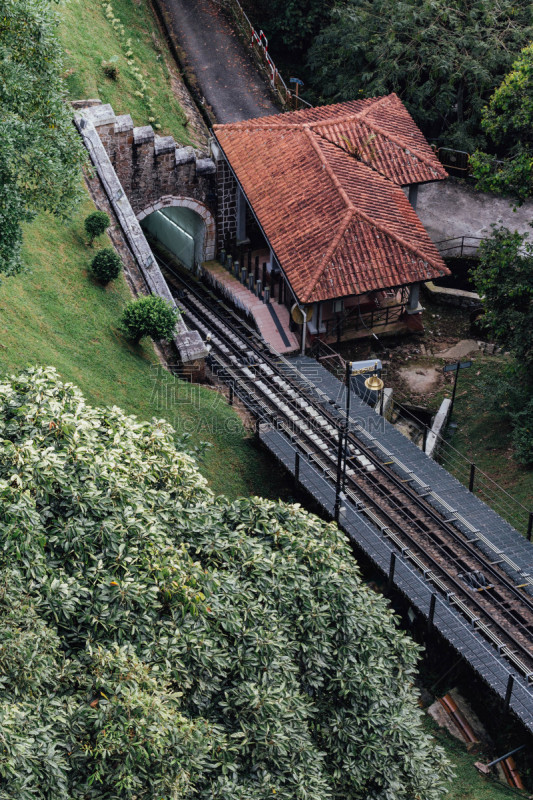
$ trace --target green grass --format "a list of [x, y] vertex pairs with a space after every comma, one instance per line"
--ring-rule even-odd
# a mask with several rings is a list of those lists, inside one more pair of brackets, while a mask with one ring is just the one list
[[[215, 491], [233, 497], [255, 493], [274, 498], [287, 495], [279, 471], [267, 456], [255, 449], [240, 419], [217, 392], [205, 386], [193, 386], [177, 380], [159, 367], [155, 352], [149, 341], [136, 346], [125, 340], [116, 326], [122, 309], [131, 296], [123, 277], [104, 288], [88, 275], [88, 265], [96, 249], [87, 248], [82, 219], [95, 208], [88, 198], [69, 223], [63, 223], [45, 214], [24, 229], [24, 257], [30, 272], [3, 280], [0, 286], [0, 368], [5, 371], [19, 370], [29, 364], [51, 365], [57, 368], [62, 378], [77, 384], [93, 405], [117, 405], [142, 419], [164, 417], [181, 432], [189, 432], [193, 446], [205, 440], [213, 445], [202, 457], [200, 467]], [[94, 248], [110, 244], [102, 236]]]
[[[447, 441], [457, 450], [528, 509], [533, 509], [533, 469], [519, 465], [515, 460], [511, 440], [511, 428], [509, 423], [498, 414], [486, 408], [488, 400], [484, 395], [482, 382], [492, 374], [497, 374], [501, 366], [501, 357], [476, 355], [472, 368], [460, 371], [452, 421], [457, 424], [456, 430], [448, 428]], [[511, 502], [506, 502], [504, 495], [496, 490], [489, 481], [479, 476], [475, 483], [483, 493], [479, 495], [513, 524], [519, 525], [519, 521], [515, 517], [517, 510]], [[520, 516], [520, 530], [525, 533], [528, 517], [522, 512]], [[462, 479], [466, 481], [467, 467], [462, 467]]]
[[523, 792], [519, 792], [492, 778], [481, 775], [474, 766], [475, 761], [487, 762], [491, 759], [487, 755], [478, 753], [474, 755], [467, 752], [465, 745], [453, 737], [444, 729], [439, 727], [430, 717], [425, 716], [425, 725], [428, 731], [445, 750], [449, 759], [452, 763], [455, 776], [449, 787], [449, 792], [446, 796], [447, 800], [512, 800], [525, 796]]
[[[59, 32], [65, 52], [65, 76], [70, 99], [100, 98], [104, 103], [110, 103], [117, 114], [130, 113], [136, 126], [148, 125], [152, 116], [161, 127], [161, 132], [172, 135], [181, 143], [190, 144], [186, 117], [172, 90], [171, 75], [177, 71], [161, 38], [147, 0], [111, 0], [114, 15], [125, 27], [125, 37], [116, 31], [107, 17], [102, 3], [97, 0], [66, 0], [60, 7], [61, 22]], [[149, 109], [146, 99], [138, 96], [139, 84], [132, 71], [135, 66], [140, 69], [148, 87], [147, 95], [153, 100], [153, 111]], [[116, 81], [105, 76], [101, 62], [111, 61], [118, 67], [119, 73]], [[133, 66], [129, 65], [123, 45], [127, 38], [132, 39]]]

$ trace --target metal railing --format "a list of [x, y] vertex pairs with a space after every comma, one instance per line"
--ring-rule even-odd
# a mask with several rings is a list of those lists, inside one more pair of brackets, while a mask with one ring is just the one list
[[389, 305], [382, 307], [378, 307], [367, 312], [361, 312], [358, 306], [348, 310], [339, 315], [335, 318], [323, 321], [325, 328], [325, 335], [330, 338], [336, 336], [337, 344], [340, 343], [341, 337], [346, 333], [366, 329], [371, 330], [394, 322], [398, 322], [405, 310], [407, 303], [401, 303], [399, 304]]
[[434, 243], [441, 255], [449, 257], [457, 257], [476, 256], [481, 242], [489, 237], [477, 237], [464, 235], [459, 237], [454, 237], [447, 239], [438, 241]]
[[289, 89], [279, 72], [268, 51], [268, 39], [262, 30], [256, 31], [238, 0], [216, 0], [218, 5], [230, 12], [235, 21], [239, 33], [245, 42], [249, 43], [253, 56], [260, 69], [268, 75], [270, 84], [284, 106], [296, 110], [301, 107], [312, 107], [311, 104]]

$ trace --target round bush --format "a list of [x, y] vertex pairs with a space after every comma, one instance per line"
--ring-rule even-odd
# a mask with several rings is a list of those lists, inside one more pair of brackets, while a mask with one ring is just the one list
[[110, 218], [105, 212], [99, 211], [95, 211], [87, 216], [84, 223], [85, 229], [89, 237], [91, 246], [96, 237], [104, 233], [110, 224]]
[[122, 314], [121, 325], [127, 336], [138, 342], [143, 336], [149, 336], [155, 340], [171, 339], [179, 315], [179, 311], [162, 298], [154, 295], [150, 295], [129, 303]]
[[111, 248], [103, 248], [96, 253], [91, 262], [91, 269], [96, 278], [101, 282], [105, 284], [117, 278], [122, 268], [122, 262], [116, 251]]

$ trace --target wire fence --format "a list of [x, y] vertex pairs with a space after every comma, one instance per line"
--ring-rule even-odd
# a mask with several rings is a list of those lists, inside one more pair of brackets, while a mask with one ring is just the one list
[[268, 51], [268, 39], [262, 30], [256, 31], [238, 0], [216, 0], [219, 6], [230, 14], [235, 23], [237, 31], [241, 37], [249, 46], [255, 61], [263, 73], [267, 75], [271, 86], [284, 106], [290, 109], [296, 110], [303, 107], [311, 107], [311, 104], [299, 96], [298, 89], [294, 92], [287, 87]]
[[[470, 460], [448, 441], [445, 432], [436, 435], [435, 458], [445, 469], [496, 512], [530, 540], [533, 532], [533, 511], [525, 506], [474, 462]], [[425, 451], [428, 438], [431, 432], [431, 428], [415, 416], [411, 410], [394, 399], [394, 407], [400, 411], [400, 415], [408, 422], [415, 421], [420, 433], [416, 442], [421, 449]]]

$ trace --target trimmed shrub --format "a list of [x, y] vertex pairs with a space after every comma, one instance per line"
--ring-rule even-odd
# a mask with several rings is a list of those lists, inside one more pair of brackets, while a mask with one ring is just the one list
[[89, 237], [89, 244], [92, 246], [94, 239], [98, 236], [104, 233], [110, 224], [110, 219], [106, 212], [96, 211], [87, 216], [84, 223], [85, 229]]
[[96, 253], [91, 262], [91, 269], [96, 278], [103, 284], [107, 284], [108, 282], [117, 278], [122, 268], [122, 262], [120, 257], [113, 248], [103, 248]]
[[162, 298], [153, 295], [130, 302], [124, 310], [121, 321], [121, 326], [127, 336], [137, 342], [144, 336], [148, 336], [155, 340], [166, 340], [171, 339], [179, 316], [179, 311]]

